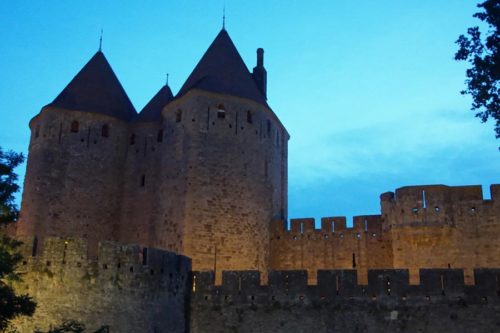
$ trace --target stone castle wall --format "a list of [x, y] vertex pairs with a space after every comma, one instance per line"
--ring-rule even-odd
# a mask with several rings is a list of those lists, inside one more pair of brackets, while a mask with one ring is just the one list
[[103, 325], [109, 325], [112, 332], [186, 332], [188, 325], [186, 308], [189, 304], [190, 276], [191, 265], [189, 259], [170, 252], [130, 245], [121, 245], [110, 242], [103, 242], [99, 244], [97, 259], [87, 257], [89, 244], [85, 240], [72, 238], [45, 238], [42, 253], [32, 238], [24, 238], [23, 253], [25, 260], [19, 268], [23, 281], [14, 285], [19, 293], [28, 293], [37, 303], [37, 308], [33, 317], [21, 317], [13, 323], [20, 332], [33, 332], [35, 328], [46, 330], [66, 320], [77, 320], [85, 324], [90, 331], [95, 330]]
[[120, 193], [122, 189], [123, 169], [126, 153], [125, 141], [128, 136], [128, 124], [113, 118], [98, 114], [45, 107], [30, 123], [31, 136], [26, 175], [23, 194], [20, 220], [17, 226], [18, 237], [36, 236], [40, 239], [51, 236], [72, 237], [81, 237], [96, 245], [99, 240], [116, 240], [121, 203]]
[[473, 268], [500, 268], [500, 202], [498, 193], [499, 185], [491, 185], [491, 200], [484, 200], [481, 186], [467, 186], [451, 187], [440, 185], [435, 186], [420, 186], [406, 187], [398, 189], [395, 194], [387, 193], [382, 195], [381, 199], [384, 230], [391, 235], [394, 261], [394, 268], [409, 268], [411, 283], [418, 283], [418, 270], [423, 267], [430, 268], [461, 268], [465, 270], [466, 283], [472, 284], [474, 279]]
[[492, 332], [500, 328], [500, 270], [478, 269], [474, 270], [476, 285], [464, 285], [464, 271], [456, 269], [426, 269], [420, 271], [420, 285], [409, 285], [409, 270], [369, 270], [367, 284], [358, 284], [356, 270], [323, 270], [317, 272], [317, 285], [308, 285], [307, 271], [270, 271], [268, 285], [261, 285], [259, 272], [224, 272], [221, 286], [214, 285], [214, 272], [194, 272], [191, 302], [191, 332], [260, 332], [391, 332], [395, 331], [410, 332]]
[[353, 228], [346, 228], [345, 217], [331, 217], [321, 219], [321, 229], [314, 229], [314, 219], [292, 219], [290, 231], [282, 220], [274, 222], [270, 239], [271, 245], [271, 269], [285, 270], [304, 269], [308, 271], [310, 284], [316, 282], [315, 272], [320, 269], [357, 269], [361, 283], [367, 282], [367, 270], [372, 269], [399, 268], [409, 268], [410, 280], [414, 285], [419, 283], [419, 268], [464, 268], [466, 283], [473, 284], [474, 279], [473, 268], [500, 268], [500, 218], [499, 185], [491, 185], [492, 200], [484, 200], [480, 186], [453, 187], [438, 185], [436, 186], [417, 186], [398, 189], [395, 194], [391, 192], [381, 195], [382, 215], [360, 216], [354, 217]]
[[[195, 90], [172, 102], [163, 111], [163, 127], [168, 136], [164, 156], [172, 156], [168, 173], [159, 181], [165, 186], [177, 182], [182, 182], [178, 201], [182, 201], [181, 207], [165, 200], [162, 208], [166, 215], [182, 208], [182, 216], [181, 229], [182, 253], [192, 257], [194, 268], [202, 270], [215, 270], [219, 282], [222, 270], [257, 269], [264, 273], [268, 270], [269, 246], [269, 226], [271, 219], [284, 216], [286, 207], [286, 149], [288, 134], [271, 110], [251, 101], [234, 97], [203, 92]], [[160, 237], [167, 237], [165, 229], [165, 234], [160, 233]]]

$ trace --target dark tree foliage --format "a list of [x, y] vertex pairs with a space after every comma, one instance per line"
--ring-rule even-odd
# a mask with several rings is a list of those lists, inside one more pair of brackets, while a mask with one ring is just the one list
[[[50, 331], [45, 332], [36, 330], [34, 333], [65, 333], [69, 332], [74, 333], [84, 333], [85, 331], [85, 325], [77, 321], [64, 321], [59, 327], [48, 330]], [[94, 332], [95, 333], [109, 333], [109, 327], [107, 326], [102, 326], [101, 328]]]
[[24, 155], [9, 151], [4, 152], [0, 146], [0, 226], [9, 223], [16, 221], [18, 216], [18, 210], [14, 200], [14, 194], [19, 190], [19, 186], [17, 183], [18, 177], [14, 170], [16, 167], [24, 161]]
[[[22, 315], [26, 315], [31, 316], [34, 312], [36, 304], [28, 295], [16, 295], [9, 283], [13, 281], [19, 280], [19, 276], [15, 271], [16, 266], [23, 259], [18, 252], [18, 248], [21, 244], [21, 242], [0, 234], [0, 331], [4, 331], [9, 326], [9, 322], [16, 317]], [[22, 154], [18, 154], [10, 151], [4, 152], [0, 147], [0, 227], [15, 221], [18, 215], [18, 210], [15, 204], [13, 195], [19, 190], [19, 186], [16, 184], [17, 176], [14, 172], [14, 168], [23, 162], [24, 158]]]
[[455, 53], [455, 60], [470, 62], [471, 66], [466, 72], [466, 78], [467, 89], [461, 92], [463, 94], [471, 94], [473, 101], [471, 109], [476, 112], [476, 117], [480, 118], [482, 122], [485, 122], [491, 117], [495, 124], [495, 128], [496, 138], [500, 138], [500, 0], [487, 0], [477, 6], [483, 10], [473, 15], [488, 25], [488, 30], [483, 38], [477, 26], [468, 29], [467, 36], [461, 35], [456, 42], [459, 46], [459, 50]]

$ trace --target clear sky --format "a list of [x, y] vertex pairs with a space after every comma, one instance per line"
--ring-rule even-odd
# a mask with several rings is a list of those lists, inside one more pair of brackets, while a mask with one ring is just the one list
[[[495, 140], [492, 124], [481, 124], [469, 110], [470, 98], [459, 94], [464, 85], [466, 64], [453, 61], [457, 37], [478, 21], [472, 17], [477, 0], [298, 1], [230, 0], [205, 1], [183, 0], [155, 1], [46, 1], [7, 0], [0, 3], [0, 146], [26, 153], [29, 139], [28, 121], [46, 104], [52, 101], [97, 50], [100, 30], [104, 29], [103, 50], [138, 112], [164, 83], [166, 72], [170, 73], [170, 86], [175, 94], [219, 31], [222, 23], [222, 7], [226, 6], [226, 27], [248, 67], [255, 66], [255, 48], [263, 46], [268, 74], [268, 102], [292, 135], [289, 144], [289, 217], [317, 217], [339, 215], [375, 214], [379, 212], [379, 194], [402, 186], [420, 184], [487, 185], [500, 182], [500, 140]], [[23, 177], [25, 165], [18, 171]]]

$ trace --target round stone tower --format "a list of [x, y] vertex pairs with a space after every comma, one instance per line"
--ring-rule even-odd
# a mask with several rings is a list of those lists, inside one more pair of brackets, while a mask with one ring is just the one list
[[[257, 65], [251, 75], [226, 31], [222, 29], [187, 80], [174, 100], [163, 109], [163, 128], [167, 140], [162, 157], [161, 193], [170, 193], [162, 204], [164, 220], [158, 230], [160, 239], [166, 239], [170, 230], [177, 229], [180, 252], [192, 258], [193, 270], [215, 270], [219, 283], [222, 270], [259, 270], [265, 275], [268, 269], [269, 245], [269, 225], [273, 219], [286, 219], [287, 203], [287, 151], [288, 133], [266, 102], [266, 73], [263, 62], [263, 50], [259, 48]], [[173, 228], [167, 226], [178, 223]]]
[[129, 136], [128, 123], [136, 114], [134, 108], [102, 52], [98, 51], [53, 102], [46, 106], [30, 122], [31, 136], [20, 219], [17, 229], [17, 236], [34, 236], [38, 239], [48, 236], [73, 237], [87, 238], [90, 244], [103, 240], [115, 239], [119, 221], [123, 168], [127, 147], [126, 142]]

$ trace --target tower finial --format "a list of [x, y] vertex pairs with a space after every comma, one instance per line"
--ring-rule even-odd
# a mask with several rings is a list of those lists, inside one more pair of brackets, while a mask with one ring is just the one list
[[222, 30], [225, 30], [225, 5], [224, 3], [223, 12], [223, 19]]
[[103, 29], [101, 27], [100, 37], [99, 46], [99, 50], [101, 53], [102, 49], [102, 41], [103, 33]]
[[167, 73], [166, 76], [166, 86], [168, 86], [169, 82], [169, 73]]

